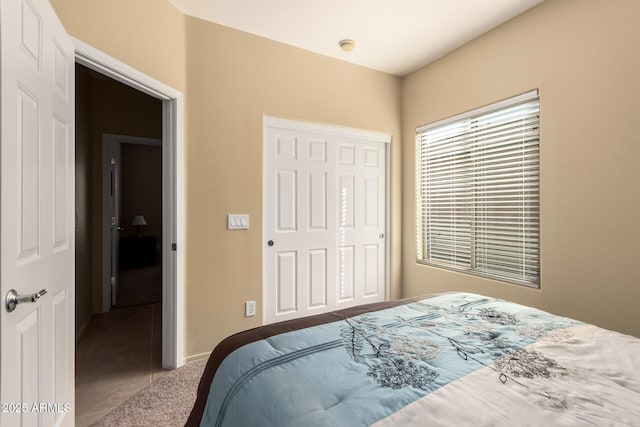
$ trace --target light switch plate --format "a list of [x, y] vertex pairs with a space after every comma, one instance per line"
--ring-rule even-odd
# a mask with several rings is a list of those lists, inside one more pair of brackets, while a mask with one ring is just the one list
[[228, 230], [240, 230], [249, 228], [249, 214], [228, 214]]

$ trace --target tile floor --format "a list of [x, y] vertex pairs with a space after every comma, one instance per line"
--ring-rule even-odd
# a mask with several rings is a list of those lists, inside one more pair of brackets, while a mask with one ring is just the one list
[[76, 403], [75, 408], [76, 426], [80, 427], [89, 426], [110, 412], [165, 372], [161, 366], [161, 306], [160, 303], [113, 309], [110, 313], [94, 315], [82, 336], [76, 345]]

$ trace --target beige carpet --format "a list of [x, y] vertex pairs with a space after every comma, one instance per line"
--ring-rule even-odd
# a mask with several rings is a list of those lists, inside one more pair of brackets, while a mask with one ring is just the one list
[[195, 399], [198, 384], [207, 359], [190, 363], [176, 370], [168, 372], [156, 380], [148, 387], [139, 392], [106, 416], [93, 425], [103, 427], [112, 426], [133, 426], [137, 427], [150, 426], [165, 426], [170, 427], [183, 426], [189, 415]]

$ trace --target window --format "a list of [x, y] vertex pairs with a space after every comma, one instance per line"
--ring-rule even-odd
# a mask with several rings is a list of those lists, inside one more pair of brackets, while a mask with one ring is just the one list
[[471, 273], [536, 287], [540, 285], [539, 204], [539, 107], [538, 92], [534, 91], [417, 129], [417, 218], [418, 262], [461, 270]]

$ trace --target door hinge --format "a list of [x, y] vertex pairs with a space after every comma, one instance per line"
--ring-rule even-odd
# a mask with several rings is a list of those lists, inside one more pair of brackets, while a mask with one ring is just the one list
[[176, 243], [172, 243], [171, 246], [171, 250], [173, 251], [177, 251], [177, 245]]
[[115, 286], [117, 282], [116, 281], [116, 277], [111, 277], [111, 285], [114, 286]]

